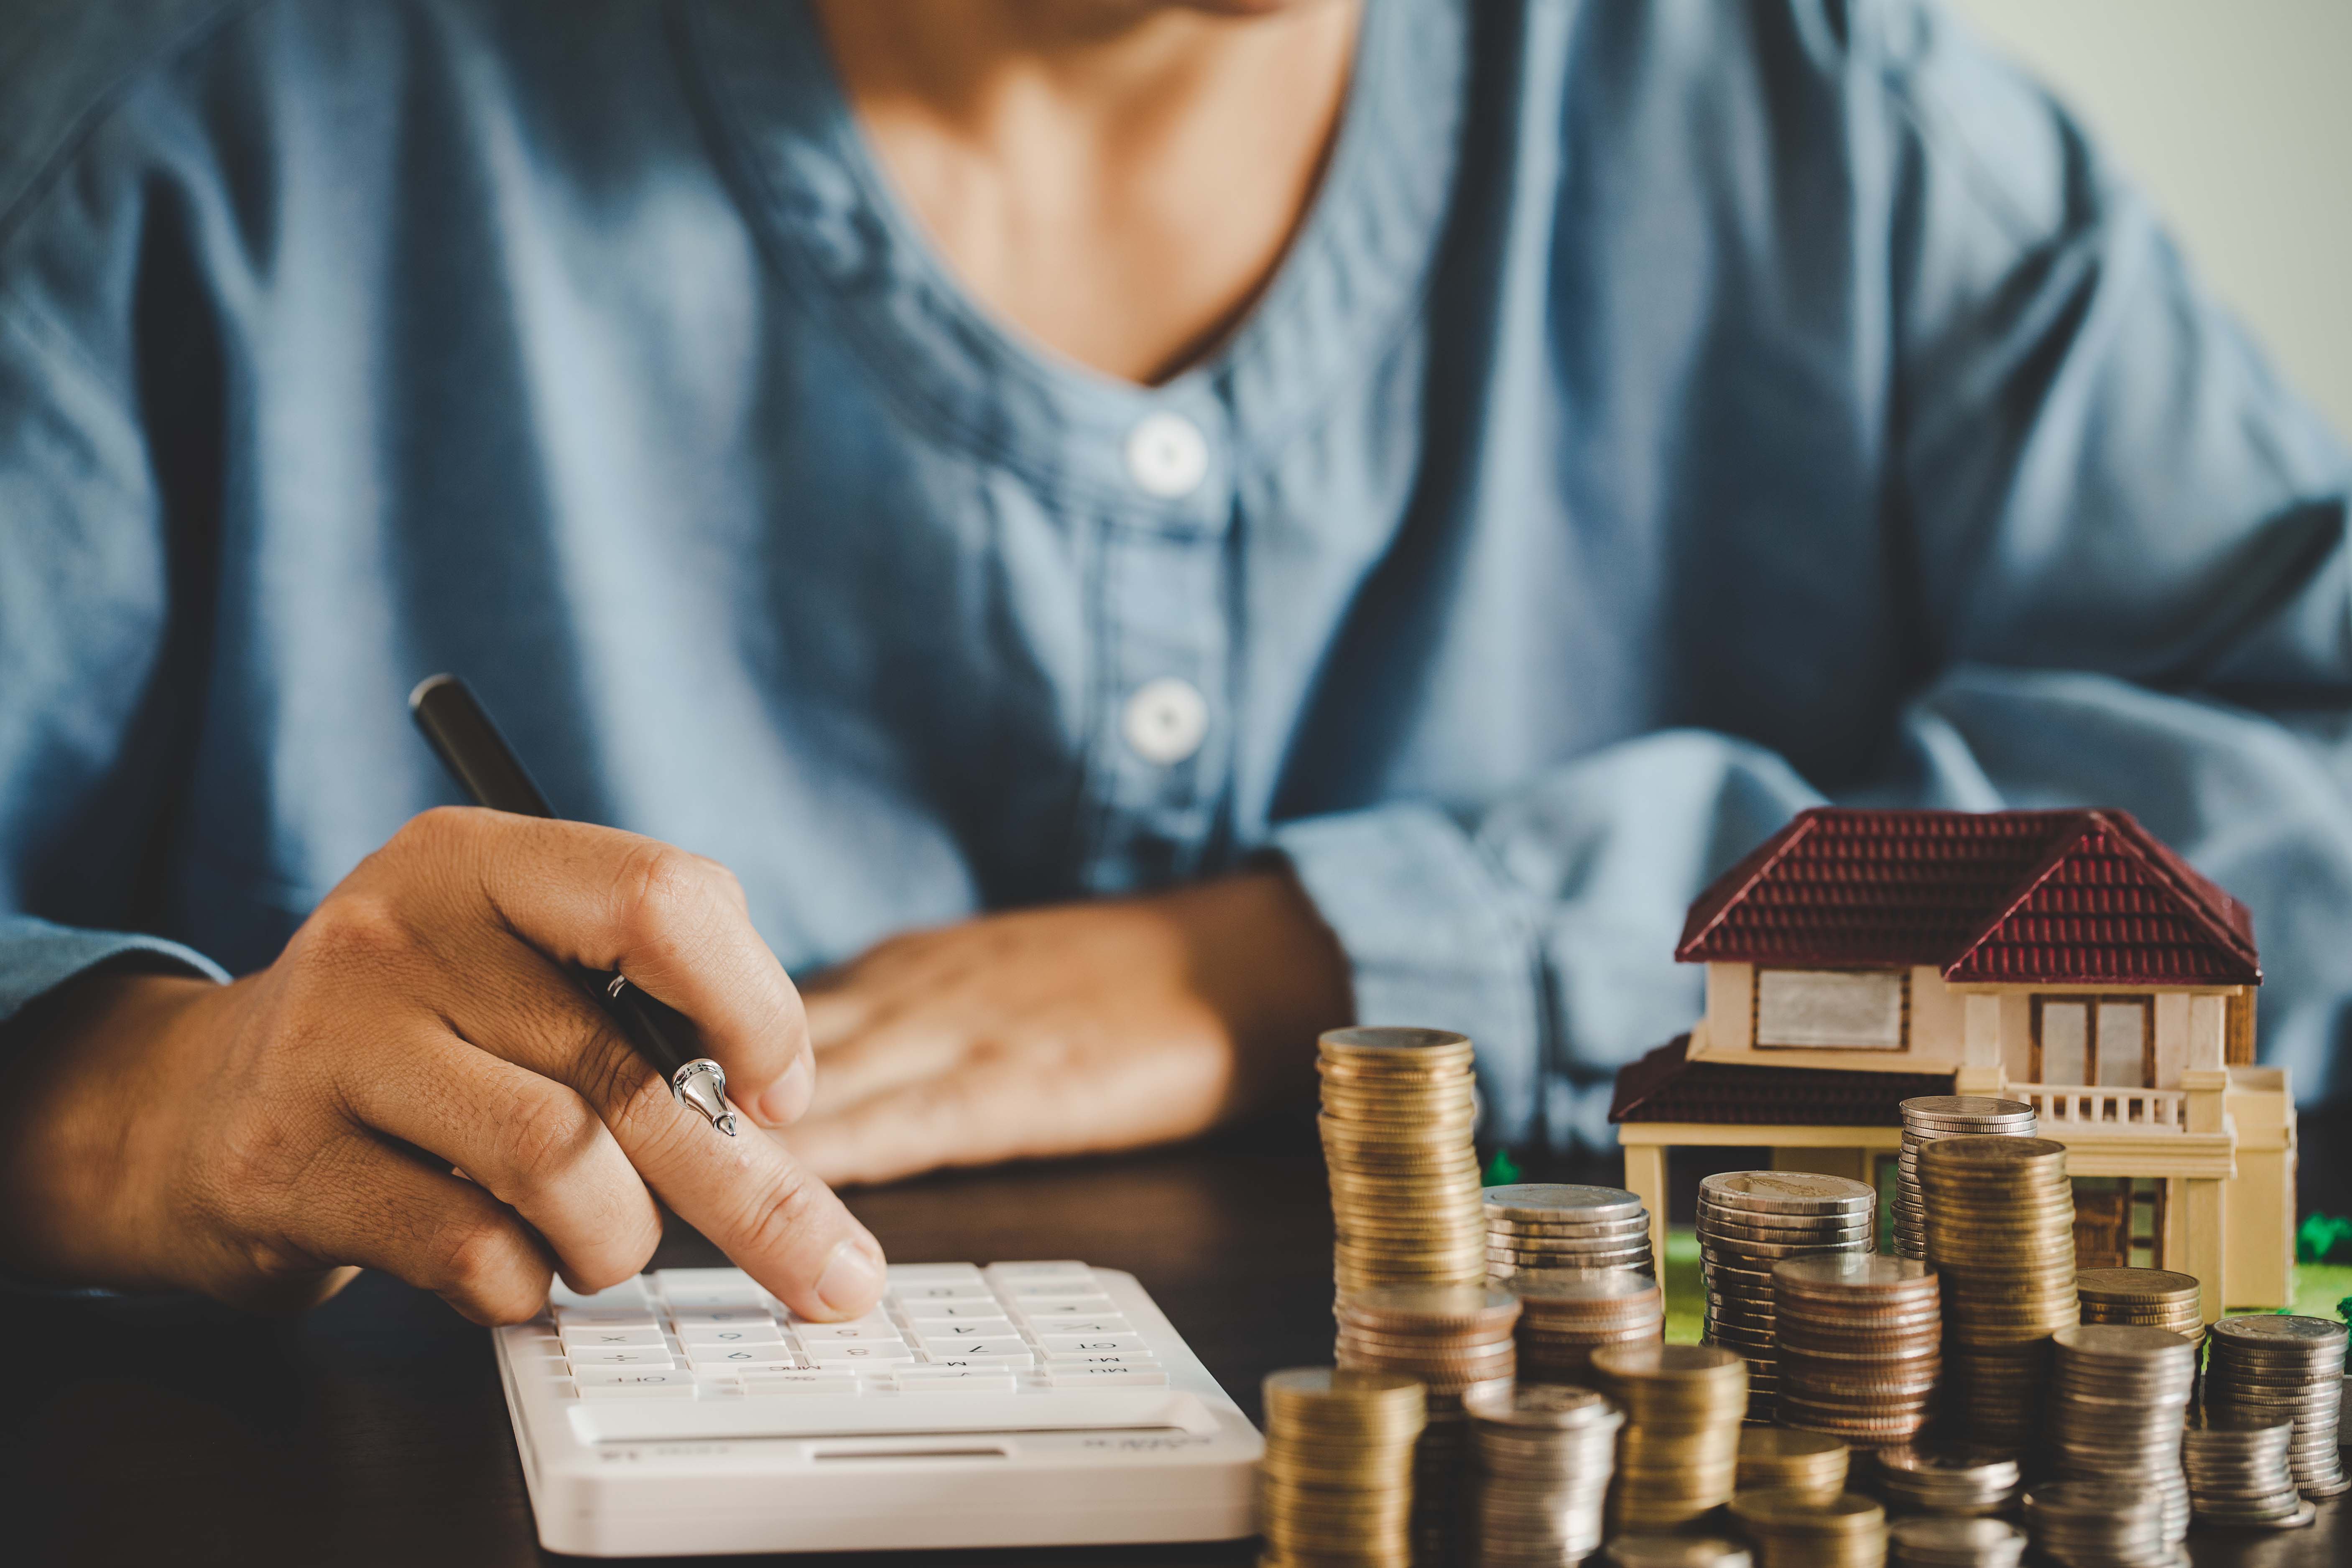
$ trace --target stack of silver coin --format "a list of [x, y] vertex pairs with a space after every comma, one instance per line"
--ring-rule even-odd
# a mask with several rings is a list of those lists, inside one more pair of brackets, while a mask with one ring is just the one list
[[1774, 1269], [1780, 1388], [1777, 1415], [1782, 1426], [1819, 1432], [1863, 1447], [1906, 1444], [1926, 1426], [1937, 1382], [1942, 1342], [1938, 1278], [1925, 1262], [1864, 1254], [1784, 1259]]
[[1871, 1251], [1876, 1195], [1868, 1185], [1843, 1178], [1794, 1172], [1751, 1171], [1711, 1174], [1700, 1184], [1696, 1227], [1705, 1291], [1703, 1341], [1735, 1352], [1748, 1363], [1749, 1421], [1771, 1420], [1778, 1391], [1772, 1269], [1785, 1258]]
[[2021, 1489], [2021, 1469], [2016, 1457], [1965, 1446], [1914, 1445], [1877, 1450], [1870, 1471], [1875, 1491], [1887, 1500], [1893, 1512], [1948, 1516], [1988, 1516], [2009, 1511]]
[[2076, 1480], [2038, 1485], [2024, 1497], [2024, 1524], [2036, 1552], [2064, 1568], [2186, 1568], [2186, 1555], [2163, 1539], [2162, 1505], [2154, 1489], [2121, 1482]]
[[2222, 1319], [2210, 1326], [2204, 1397], [2206, 1411], [2234, 1422], [2292, 1419], [2294, 1428], [2289, 1456], [2296, 1484], [2305, 1498], [2329, 1499], [2352, 1488], [2343, 1470], [2337, 1444], [2347, 1331], [2345, 1323], [2305, 1316], [2260, 1315]]
[[2052, 1447], [2057, 1475], [2072, 1479], [2116, 1481], [2143, 1485], [2160, 1498], [2163, 1541], [2176, 1544], [2187, 1536], [2190, 1512], [2189, 1485], [2182, 1465], [2183, 1430], [2196, 1375], [2194, 1347], [2172, 1331], [2140, 1325], [2080, 1324], [2060, 1328], [2053, 1335]]
[[1665, 1310], [1659, 1284], [1651, 1276], [1628, 1269], [1526, 1269], [1516, 1270], [1499, 1283], [1520, 1300], [1523, 1309], [1516, 1328], [1517, 1375], [1522, 1383], [1588, 1384], [1591, 1354], [1607, 1343], [1663, 1342]]
[[2199, 1521], [2222, 1526], [2265, 1529], [2297, 1528], [2315, 1520], [2315, 1505], [2301, 1498], [2294, 1484], [2288, 1453], [2294, 1427], [2291, 1420], [2231, 1422], [2209, 1416], [2204, 1424], [2190, 1426], [2186, 1433], [2183, 1454], [2194, 1513]]
[[1889, 1525], [1890, 1560], [1895, 1568], [2019, 1568], [2030, 1538], [2015, 1526], [1998, 1519], [1922, 1516], [1899, 1520]]
[[1487, 1187], [1483, 1191], [1489, 1276], [1505, 1279], [1523, 1268], [1630, 1268], [1655, 1274], [1648, 1211], [1636, 1194], [1620, 1188], [1567, 1184], [1525, 1184]]
[[1580, 1387], [1521, 1384], [1478, 1387], [1464, 1396], [1472, 1436], [1471, 1561], [1477, 1568], [1557, 1568], [1580, 1562], [1601, 1545], [1603, 1509], [1614, 1465], [1616, 1437], [1624, 1414], [1597, 1392]]
[[1899, 1102], [1904, 1125], [1893, 1220], [1895, 1255], [1914, 1259], [1926, 1258], [1925, 1210], [1917, 1166], [1917, 1150], [1927, 1142], [1955, 1136], [1978, 1135], [2038, 1136], [2038, 1120], [2032, 1106], [2026, 1102], [1979, 1096], [1933, 1096], [1915, 1098]]

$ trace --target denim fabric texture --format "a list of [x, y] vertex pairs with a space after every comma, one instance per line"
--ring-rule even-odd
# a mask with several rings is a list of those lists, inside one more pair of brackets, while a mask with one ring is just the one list
[[1337, 148], [1311, 216], [1260, 305], [1208, 360], [1160, 387], [1126, 385], [1055, 358], [973, 303], [892, 195], [795, 0], [20, 0], [0, 10], [0, 1015], [109, 959], [233, 973], [268, 963], [315, 901], [414, 812], [456, 796], [405, 716], [410, 686], [441, 669], [472, 682], [562, 813], [656, 835], [730, 865], [786, 966], [805, 973], [894, 931], [1018, 905], [1157, 888], [1281, 853], [1346, 948], [1363, 1020], [1458, 1026], [1479, 1040], [1491, 1137], [1602, 1142], [1609, 1074], [1696, 1016], [1700, 980], [1670, 957], [1685, 904], [1713, 873], [1809, 803], [2125, 806], [2253, 908], [2266, 967], [2263, 1047], [2308, 1098], [2341, 1088], [2352, 977], [2352, 595], [2345, 534], [2352, 459], [2197, 287], [2152, 213], [2053, 100], [1916, 0], [1371, 0]]

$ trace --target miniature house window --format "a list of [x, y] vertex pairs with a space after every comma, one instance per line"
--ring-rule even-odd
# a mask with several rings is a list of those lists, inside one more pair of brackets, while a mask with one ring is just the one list
[[1907, 1007], [1907, 972], [1834, 972], [1760, 969], [1756, 979], [1755, 1044], [1759, 1047], [1885, 1050], [1903, 1050]]
[[2150, 1087], [2155, 1081], [2151, 999], [2142, 996], [2050, 995], [2034, 997], [2032, 1081], [2047, 1085], [2134, 1089]]

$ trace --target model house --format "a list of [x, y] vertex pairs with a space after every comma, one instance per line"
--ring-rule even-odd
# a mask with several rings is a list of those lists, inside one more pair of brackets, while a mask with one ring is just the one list
[[1612, 1114], [1625, 1152], [1626, 1185], [1646, 1199], [1663, 1250], [1666, 1152], [1675, 1146], [1770, 1147], [1775, 1165], [1866, 1179], [1891, 1195], [1901, 1134], [1898, 1102], [1914, 1095], [1990, 1094], [2033, 1103], [2042, 1136], [2064, 1142], [2075, 1188], [2077, 1266], [2156, 1266], [2195, 1274], [2204, 1284], [2204, 1312], [2285, 1305], [2291, 1291], [2296, 1122], [2284, 1071], [2253, 1064], [2255, 993], [2262, 978], [2248, 911], [2119, 810], [1960, 813], [1822, 808], [1803, 813], [1713, 884], [1691, 910], [1676, 957], [1706, 965], [1706, 1013], [1690, 1032], [1620, 1071]]

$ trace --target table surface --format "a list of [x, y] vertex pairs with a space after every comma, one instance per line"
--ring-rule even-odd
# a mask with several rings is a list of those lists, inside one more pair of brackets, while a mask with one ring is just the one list
[[[13, 1352], [12, 1391], [0, 1405], [0, 1489], [7, 1560], [17, 1564], [387, 1564], [486, 1568], [541, 1562], [488, 1337], [429, 1295], [368, 1275], [327, 1306], [297, 1321], [262, 1321], [183, 1303], [117, 1305], [0, 1298], [0, 1342]], [[1259, 1379], [1274, 1367], [1329, 1362], [1329, 1215], [1311, 1133], [1286, 1126], [1171, 1151], [940, 1177], [849, 1197], [896, 1261], [1073, 1258], [1135, 1272], [1216, 1377], [1256, 1419]], [[919, 1559], [968, 1565], [1241, 1564], [1255, 1561], [1250, 1544], [777, 1558], [803, 1568], [892, 1568]], [[2291, 1568], [2352, 1562], [2347, 1500], [2324, 1504], [2317, 1528], [2273, 1535], [2191, 1537], [2198, 1568]], [[690, 1232], [665, 1241], [659, 1265], [721, 1261]]]

